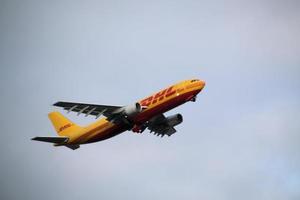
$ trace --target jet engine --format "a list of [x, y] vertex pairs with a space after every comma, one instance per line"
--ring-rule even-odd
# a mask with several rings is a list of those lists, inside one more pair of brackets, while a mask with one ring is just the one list
[[182, 123], [183, 119], [182, 115], [180, 114], [176, 114], [174, 115], [173, 115], [166, 117], [165, 121], [168, 125], [173, 127], [181, 123]]
[[136, 104], [126, 106], [123, 111], [126, 116], [130, 117], [134, 116], [142, 111], [142, 106], [138, 103], [134, 103]]

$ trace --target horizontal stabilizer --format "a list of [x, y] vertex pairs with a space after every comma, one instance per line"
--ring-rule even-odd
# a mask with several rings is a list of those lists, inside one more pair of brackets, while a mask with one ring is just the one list
[[67, 142], [69, 138], [67, 137], [35, 137], [31, 139], [34, 140], [44, 142], [46, 142], [58, 144], [62, 144]]

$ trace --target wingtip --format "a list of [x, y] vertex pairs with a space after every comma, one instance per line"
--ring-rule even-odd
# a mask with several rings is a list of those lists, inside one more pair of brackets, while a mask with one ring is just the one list
[[51, 105], [53, 106], [57, 106], [60, 102], [59, 101], [53, 104]]

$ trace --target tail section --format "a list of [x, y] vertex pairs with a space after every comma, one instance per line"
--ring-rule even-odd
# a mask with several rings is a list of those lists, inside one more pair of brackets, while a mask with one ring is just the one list
[[73, 134], [81, 130], [83, 128], [79, 126], [72, 122], [61, 114], [62, 113], [56, 112], [52, 112], [48, 114], [48, 116], [52, 123], [56, 131], [59, 136], [66, 136], [70, 137]]

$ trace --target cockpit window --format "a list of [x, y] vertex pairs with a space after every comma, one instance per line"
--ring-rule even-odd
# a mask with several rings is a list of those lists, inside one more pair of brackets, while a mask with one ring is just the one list
[[199, 81], [196, 79], [194, 79], [190, 81], [193, 82], [191, 83]]

